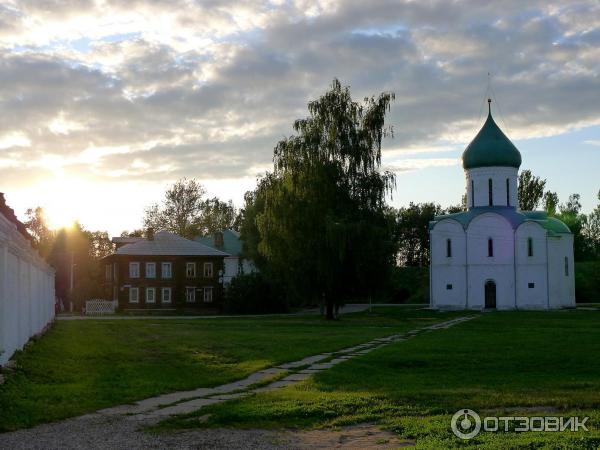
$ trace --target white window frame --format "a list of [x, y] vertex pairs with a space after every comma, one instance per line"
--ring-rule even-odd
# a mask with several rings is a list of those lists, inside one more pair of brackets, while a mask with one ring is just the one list
[[[145, 302], [148, 304], [155, 304], [156, 302], [156, 289], [153, 287], [147, 287], [146, 290], [146, 298]], [[152, 292], [152, 298], [150, 301], [149, 293]]]
[[[196, 287], [187, 286], [186, 288], [185, 299], [186, 303], [195, 303], [196, 301]], [[192, 294], [190, 299], [190, 293]]]
[[194, 262], [186, 262], [186, 277], [189, 278], [195, 278], [196, 276], [196, 263]]
[[[170, 304], [171, 303], [172, 291], [170, 287], [165, 287], [161, 288], [161, 303], [168, 304]], [[168, 293], [168, 297], [167, 301], [165, 298], [165, 294]]]
[[[129, 278], [140, 278], [140, 263], [138, 262], [129, 262]], [[135, 266], [136, 270], [137, 271], [132, 270]], [[138, 271], [137, 272], [137, 273], [134, 272]]]
[[[205, 262], [203, 266], [203, 272], [204, 278], [211, 278], [214, 276], [214, 272], [213, 263], [211, 262]], [[208, 272], [209, 272], [207, 275], [207, 269], [209, 269]]]
[[105, 267], [105, 277], [106, 281], [112, 281], [112, 275], [113, 271], [112, 264], [106, 264]]
[[[136, 304], [140, 303], [139, 302], [139, 288], [137, 287], [129, 287], [129, 303]], [[134, 296], [131, 295], [135, 292], [135, 302], [133, 299]]]
[[203, 299], [204, 303], [212, 303], [213, 301], [213, 287], [205, 287], [203, 290]]
[[[150, 278], [152, 279], [156, 278], [156, 263], [154, 262], [146, 262], [145, 265], [145, 274], [146, 278]], [[152, 267], [152, 272], [150, 275], [149, 267]]]
[[[172, 263], [170, 262], [162, 262], [161, 265], [161, 277], [164, 279], [171, 279], [172, 277]], [[166, 276], [166, 272], [165, 268], [168, 267], [168, 276]]]

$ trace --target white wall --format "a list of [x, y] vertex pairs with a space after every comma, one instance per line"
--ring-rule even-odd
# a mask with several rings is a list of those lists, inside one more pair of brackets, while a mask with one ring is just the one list
[[[517, 228], [515, 235], [516, 264], [517, 264], [516, 276], [517, 296], [517, 302], [518, 308], [527, 309], [544, 309], [548, 308], [548, 278], [547, 263], [548, 259], [547, 250], [547, 241], [546, 230], [538, 224], [533, 222], [525, 222]], [[529, 257], [528, 244], [528, 239], [531, 239], [533, 254]], [[533, 288], [528, 287], [530, 283], [533, 283]]]
[[[518, 204], [517, 183], [518, 185], [518, 169], [510, 167], [484, 167], [465, 170], [467, 194], [467, 202], [468, 208], [484, 206], [489, 206], [489, 179], [492, 179], [492, 188], [493, 206], [508, 206], [516, 207]], [[509, 179], [509, 196], [510, 204], [507, 205], [506, 180]], [[474, 193], [474, 205], [472, 204], [471, 181], [473, 181]]]
[[[515, 280], [514, 257], [514, 234], [511, 224], [503, 217], [494, 213], [485, 213], [474, 218], [470, 223], [467, 229], [468, 291], [468, 308], [476, 309], [485, 308], [485, 284], [487, 280], [493, 280], [496, 285], [496, 309], [511, 309], [515, 307]], [[488, 238], [492, 238], [494, 250], [492, 258], [488, 256]]]
[[0, 365], [6, 363], [15, 351], [23, 347], [30, 337], [40, 332], [54, 317], [54, 272], [39, 256], [29, 243], [16, 229], [15, 225], [0, 214]]
[[231, 283], [232, 279], [238, 275], [240, 268], [241, 263], [241, 274], [247, 274], [252, 273], [256, 271], [254, 264], [250, 261], [246, 259], [242, 259], [240, 263], [240, 257], [234, 256], [224, 257], [224, 272], [223, 281], [224, 285]]
[[[548, 263], [549, 283], [549, 300], [551, 308], [571, 307], [575, 307], [575, 287], [574, 266], [573, 243], [573, 236], [568, 234], [562, 234], [559, 236], [548, 236], [548, 242], [549, 264]], [[565, 274], [565, 256], [568, 260], [568, 275]]]
[[[466, 304], [466, 236], [462, 225], [456, 221], [446, 219], [437, 223], [431, 231], [431, 283], [430, 306], [441, 308], [464, 308]], [[447, 256], [447, 239], [451, 239], [451, 257]], [[452, 289], [448, 289], [448, 285], [452, 285]]]

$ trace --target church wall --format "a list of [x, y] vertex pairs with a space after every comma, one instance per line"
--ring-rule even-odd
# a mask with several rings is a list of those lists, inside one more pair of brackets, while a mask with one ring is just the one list
[[[517, 228], [515, 235], [516, 267], [517, 308], [536, 309], [544, 309], [548, 308], [548, 284], [546, 230], [537, 223], [529, 222], [525, 222]], [[531, 239], [531, 245], [532, 255], [529, 257], [529, 239]]]
[[510, 206], [516, 207], [518, 203], [517, 185], [518, 175], [518, 169], [510, 167], [484, 167], [465, 170], [467, 189], [467, 204], [469, 208], [473, 207], [472, 203], [471, 186], [471, 179], [475, 190], [474, 198], [475, 202], [474, 207], [489, 206], [489, 194], [488, 181], [492, 178], [492, 194], [494, 206], [507, 206], [506, 197], [506, 179], [509, 178], [509, 194]]
[[[574, 266], [573, 243], [573, 235], [564, 234], [559, 237], [549, 236], [548, 241], [549, 265], [548, 263], [549, 279], [549, 299], [551, 308], [575, 307], [575, 289]], [[568, 275], [565, 275], [565, 257], [568, 257]]]
[[[468, 291], [468, 307], [476, 309], [485, 307], [485, 284], [487, 280], [493, 280], [496, 285], [496, 305], [498, 309], [511, 309], [515, 307], [514, 241], [514, 235], [512, 227], [501, 215], [493, 213], [485, 213], [473, 219], [469, 225], [467, 231]], [[493, 239], [493, 256], [488, 256], [488, 238]]]
[[[464, 308], [466, 301], [466, 236], [462, 225], [453, 220], [443, 220], [436, 224], [431, 233], [431, 306], [443, 308]], [[451, 257], [447, 256], [447, 239], [451, 239]]]

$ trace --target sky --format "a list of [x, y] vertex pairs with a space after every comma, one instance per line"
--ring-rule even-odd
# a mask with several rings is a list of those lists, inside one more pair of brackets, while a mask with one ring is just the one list
[[523, 166], [547, 180], [547, 188], [557, 192], [563, 203], [572, 192], [580, 193], [584, 212], [596, 207], [600, 180], [600, 4], [597, 0], [564, 2], [507, 0], [499, 2], [462, 1], [338, 0], [202, 1], [180, 0], [4, 0], [0, 5], [0, 190], [22, 220], [27, 207], [44, 206], [54, 227], [77, 219], [89, 230], [107, 230], [112, 234], [141, 227], [144, 207], [161, 200], [165, 188], [181, 177], [197, 178], [210, 193], [242, 207], [244, 192], [255, 187], [257, 177], [272, 168], [273, 149], [277, 141], [292, 134], [293, 120], [307, 116], [306, 103], [326, 91], [335, 77], [350, 87], [355, 100], [390, 90], [397, 95], [386, 122], [394, 128], [394, 137], [383, 141], [383, 167], [397, 173], [397, 189], [389, 200], [394, 207], [431, 200], [444, 205], [458, 204], [465, 189], [460, 156], [485, 120], [486, 98], [492, 94], [495, 120], [522, 152]]

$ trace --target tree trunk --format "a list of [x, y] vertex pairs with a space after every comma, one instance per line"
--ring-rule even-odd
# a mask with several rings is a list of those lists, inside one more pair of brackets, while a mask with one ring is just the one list
[[326, 319], [329, 320], [333, 320], [335, 319], [334, 312], [334, 305], [332, 300], [331, 299], [327, 299], [326, 304], [327, 305], [326, 312]]

